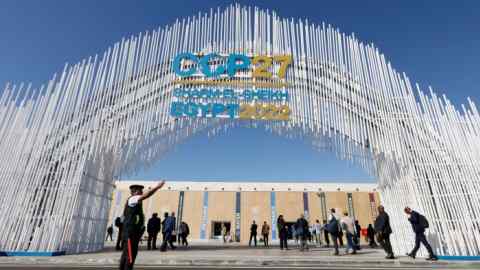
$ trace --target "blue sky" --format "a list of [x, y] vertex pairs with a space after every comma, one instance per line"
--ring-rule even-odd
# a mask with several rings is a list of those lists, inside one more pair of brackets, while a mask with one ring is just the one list
[[[478, 92], [480, 82], [480, 1], [272, 1], [235, 1], [242, 4], [274, 9], [283, 17], [307, 18], [316, 23], [326, 22], [335, 26], [345, 33], [355, 33], [361, 40], [375, 43], [398, 70], [406, 73], [410, 79], [424, 87], [430, 85], [439, 93], [445, 93], [456, 105], [465, 102], [467, 96], [480, 103]], [[177, 18], [188, 16], [220, 6], [227, 6], [229, 1], [96, 1], [92, 0], [72, 1], [39, 1], [1, 0], [0, 5], [0, 87], [9, 82], [18, 83], [24, 81], [39, 85], [63, 68], [65, 62], [75, 63], [86, 57], [103, 51], [121, 38], [173, 22]], [[349, 179], [353, 181], [373, 181], [372, 177], [346, 162], [337, 160], [332, 153], [315, 151], [306, 142], [273, 137], [259, 129], [235, 129], [223, 135], [211, 138], [201, 134], [180, 145], [152, 168], [131, 178], [157, 179], [161, 178], [191, 180], [279, 180], [328, 181]]]

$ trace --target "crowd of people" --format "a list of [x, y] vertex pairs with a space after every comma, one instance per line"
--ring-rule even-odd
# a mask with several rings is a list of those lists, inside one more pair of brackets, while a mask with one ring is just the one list
[[[118, 217], [114, 223], [118, 230], [116, 249], [122, 251], [120, 262], [120, 270], [133, 269], [134, 262], [138, 251], [138, 246], [145, 231], [148, 233], [147, 250], [157, 250], [156, 241], [159, 233], [162, 232], [162, 243], [159, 251], [166, 252], [167, 248], [176, 249], [174, 242], [178, 241], [181, 245], [188, 246], [187, 238], [190, 232], [188, 224], [182, 221], [178, 225], [174, 213], [164, 213], [163, 221], [159, 218], [157, 213], [153, 213], [145, 228], [145, 220], [142, 207], [142, 201], [150, 197], [166, 183], [162, 181], [144, 193], [142, 185], [134, 185], [130, 186], [131, 195], [126, 202], [122, 218]], [[302, 213], [294, 223], [285, 221], [283, 215], [279, 215], [277, 219], [277, 230], [279, 238], [279, 245], [281, 250], [288, 250], [288, 239], [293, 238], [300, 251], [308, 251], [310, 245], [329, 247], [332, 242], [334, 255], [340, 255], [339, 247], [345, 247], [345, 254], [355, 254], [361, 249], [360, 242], [362, 229], [358, 221], [351, 217], [346, 210], [341, 217], [332, 207], [328, 216], [321, 224], [318, 219], [311, 225]], [[385, 211], [384, 207], [380, 205], [378, 209], [378, 214], [373, 225], [369, 223], [366, 229], [366, 239], [370, 247], [375, 248], [378, 242], [387, 254], [386, 259], [395, 259], [390, 240], [392, 232], [389, 216]], [[438, 260], [426, 238], [425, 231], [429, 226], [428, 221], [424, 216], [406, 206], [404, 210], [415, 234], [415, 244], [413, 250], [406, 255], [414, 259], [422, 243], [430, 254], [427, 260]], [[264, 247], [270, 247], [270, 225], [264, 220], [260, 231]], [[249, 246], [257, 246], [257, 234], [258, 226], [254, 220], [250, 227]], [[107, 231], [107, 239], [113, 240], [113, 226], [108, 226]], [[222, 226], [223, 241], [227, 242], [228, 230]], [[346, 240], [346, 246], [344, 240], [344, 236]]]
[[[348, 212], [344, 211], [342, 217], [336, 214], [336, 210], [332, 208], [329, 213], [328, 220], [323, 220], [323, 224], [317, 219], [314, 224], [310, 225], [302, 213], [295, 223], [291, 224], [287, 223], [282, 215], [278, 215], [277, 226], [279, 238], [279, 245], [281, 250], [288, 250], [288, 239], [293, 238], [301, 251], [308, 250], [308, 243], [314, 244], [318, 246], [330, 247], [331, 241], [334, 249], [334, 255], [340, 255], [339, 247], [345, 247], [345, 254], [356, 254], [361, 249], [360, 242], [362, 229], [358, 221], [349, 216]], [[393, 259], [395, 258], [390, 241], [390, 236], [393, 232], [390, 223], [389, 217], [384, 208], [381, 204], [378, 208], [378, 215], [373, 225], [369, 223], [366, 229], [366, 239], [369, 247], [374, 248], [378, 246], [377, 241], [387, 254], [386, 259]], [[433, 251], [425, 236], [425, 230], [429, 227], [428, 220], [422, 215], [407, 206], [404, 210], [415, 234], [415, 245], [411, 252], [405, 254], [414, 259], [422, 243], [425, 247], [429, 255], [426, 260], [439, 260]], [[250, 237], [249, 246], [251, 246], [253, 240], [255, 247], [257, 244], [257, 226], [254, 220], [250, 229]], [[265, 246], [269, 247], [268, 240], [270, 228], [266, 221], [265, 221], [262, 227], [262, 238]], [[344, 236], [346, 240], [346, 245], [344, 245]]]
[[[166, 252], [168, 247], [173, 250], [177, 247], [173, 244], [178, 241], [179, 244], [183, 246], [188, 246], [188, 242], [187, 238], [190, 233], [190, 229], [187, 223], [182, 220], [176, 229], [176, 220], [174, 212], [170, 213], [165, 212], [163, 220], [158, 217], [158, 213], [153, 213], [151, 218], [148, 220], [146, 229], [147, 235], [147, 250], [157, 250], [157, 239], [160, 232], [162, 236], [162, 243], [160, 247], [160, 252]], [[121, 218], [117, 217], [115, 221], [115, 225], [118, 229], [118, 233], [116, 246], [116, 250], [123, 250], [123, 244], [122, 238], [123, 230], [123, 223]], [[113, 226], [109, 226], [107, 229], [107, 234], [106, 241], [113, 241]], [[142, 237], [144, 235], [145, 229], [142, 233]], [[142, 242], [142, 238], [140, 238], [139, 242]]]

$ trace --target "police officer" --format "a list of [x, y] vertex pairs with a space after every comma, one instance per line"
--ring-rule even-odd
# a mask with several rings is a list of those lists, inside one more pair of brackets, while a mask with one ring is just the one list
[[125, 206], [123, 216], [124, 214], [123, 234], [122, 232], [123, 249], [120, 261], [120, 270], [132, 270], [137, 255], [139, 242], [141, 237], [144, 232], [145, 228], [144, 224], [145, 220], [142, 207], [142, 201], [150, 197], [166, 183], [162, 181], [145, 193], [143, 193], [143, 185], [131, 185], [130, 188], [131, 195], [128, 199]]

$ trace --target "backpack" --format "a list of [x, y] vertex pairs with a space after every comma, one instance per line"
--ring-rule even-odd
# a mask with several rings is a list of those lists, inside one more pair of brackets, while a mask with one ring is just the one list
[[326, 225], [326, 229], [329, 233], [334, 234], [338, 233], [339, 231], [339, 227], [337, 219], [333, 216], [329, 223]]
[[429, 224], [428, 221], [424, 215], [419, 214], [419, 224], [422, 228], [427, 229], [425, 228], [429, 228]]

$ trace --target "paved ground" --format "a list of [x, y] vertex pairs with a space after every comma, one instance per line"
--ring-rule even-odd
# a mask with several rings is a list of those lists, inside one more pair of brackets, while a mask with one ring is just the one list
[[[269, 249], [261, 248], [252, 248], [236, 245], [207, 245], [197, 244], [189, 248], [182, 248], [164, 253], [157, 251], [140, 250], [135, 269], [277, 269], [353, 269], [357, 270], [370, 269], [480, 269], [480, 262], [466, 262], [446, 261], [430, 262], [420, 258], [416, 260], [401, 256], [394, 260], [386, 260], [382, 251], [378, 249], [363, 249], [356, 255], [331, 256], [331, 249], [323, 248], [312, 248], [306, 252], [301, 252], [296, 249], [280, 251], [277, 246]], [[94, 253], [53, 257], [6, 257], [0, 258], [0, 269], [24, 270], [29, 269], [50, 269], [54, 270], [67, 269], [99, 269], [104, 270], [117, 269], [118, 261], [121, 253], [108, 246], [104, 251]]]
[[[248, 267], [220, 267], [214, 266], [196, 267], [164, 266], [166, 267], [158, 266], [135, 266], [135, 270], [159, 270], [198, 269], [202, 270], [205, 269], [226, 270], [230, 269], [243, 270], [257, 269], [266, 270], [290, 269], [293, 270], [316, 269], [320, 269], [351, 270], [351, 266], [332, 266], [314, 267], [310, 266], [302, 267], [254, 267], [256, 266]], [[7, 266], [3, 267], [0, 267], [0, 269], [23, 270], [29, 270], [33, 269], [44, 270], [91, 270], [95, 269], [102, 270], [118, 270], [118, 267], [110, 266], [80, 266], [57, 266], [53, 267], [49, 266], [34, 266], [36, 267], [28, 266]], [[370, 269], [374, 270], [401, 269], [409, 270], [426, 269], [426, 268], [412, 267], [379, 267], [366, 266], [362, 267], [355, 267], [356, 270], [366, 270]], [[455, 268], [427, 268], [428, 269], [457, 269]], [[477, 268], [470, 268], [473, 269], [479, 269]]]

